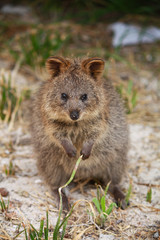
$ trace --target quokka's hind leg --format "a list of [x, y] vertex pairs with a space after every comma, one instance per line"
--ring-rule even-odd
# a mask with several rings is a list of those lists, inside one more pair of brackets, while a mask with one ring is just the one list
[[[118, 203], [116, 204], [122, 208], [120, 209], [126, 209], [127, 205], [126, 201], [125, 200], [125, 196], [121, 189], [121, 188], [118, 183], [117, 183], [120, 178], [120, 177], [115, 180], [117, 181], [110, 180], [112, 179], [108, 171], [104, 178], [103, 176], [102, 182], [103, 182], [106, 187], [109, 182], [110, 182], [109, 188], [108, 190], [111, 195], [113, 195], [114, 198], [116, 203]], [[120, 179], [119, 181], [120, 182]]]
[[[61, 187], [67, 182], [69, 178], [65, 171], [64, 170], [62, 166], [58, 166], [52, 171], [51, 172], [50, 177], [46, 180], [48, 180], [47, 182], [49, 185], [53, 196], [54, 196], [56, 200], [56, 204], [59, 208], [60, 199], [59, 192], [58, 190], [60, 186]], [[69, 204], [68, 199], [65, 193], [65, 189], [62, 189], [61, 194], [62, 194], [62, 198], [63, 210], [69, 210]]]
[[109, 187], [109, 191], [113, 196], [118, 206], [120, 206], [123, 210], [127, 208], [127, 204], [125, 198], [125, 196], [120, 187], [118, 184], [115, 184], [115, 185], [111, 183]]
[[112, 160], [110, 164], [106, 170], [105, 174], [103, 174], [103, 180], [106, 186], [107, 184], [107, 183], [111, 181], [110, 185], [109, 186], [109, 191], [113, 196], [116, 202], [121, 208], [122, 209], [126, 209], [127, 205], [125, 198], [125, 194], [122, 191], [120, 185], [121, 180], [125, 173], [126, 165], [127, 161], [125, 152], [119, 151], [121, 152], [117, 152], [117, 157], [115, 158], [114, 156], [110, 156], [111, 161]]
[[[65, 211], [69, 211], [70, 207], [70, 205], [68, 199], [68, 198], [63, 190], [62, 189], [61, 195], [62, 193], [62, 202], [63, 210]], [[52, 189], [52, 193], [56, 199], [56, 204], [59, 209], [60, 199], [58, 188], [53, 190]]]

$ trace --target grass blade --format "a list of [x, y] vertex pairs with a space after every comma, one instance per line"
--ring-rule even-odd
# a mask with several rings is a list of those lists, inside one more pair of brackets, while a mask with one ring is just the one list
[[105, 211], [105, 196], [102, 196], [101, 199], [101, 208], [104, 213]]
[[111, 182], [111, 180], [107, 185], [105, 189], [104, 194], [106, 196]]
[[40, 227], [39, 234], [38, 235], [40, 240], [40, 237], [42, 237], [44, 224], [44, 220], [43, 218], [40, 222]]
[[106, 211], [105, 211], [108, 216], [112, 211], [114, 207], [117, 207], [116, 203], [112, 202], [114, 203], [111, 203]]
[[92, 201], [95, 205], [99, 213], [101, 213], [101, 209], [100, 206], [98, 199], [96, 197], [92, 199]]
[[72, 206], [70, 211], [67, 215], [63, 220], [61, 224], [59, 225], [59, 229], [62, 227], [65, 222], [66, 221], [67, 221], [70, 216], [71, 215], [75, 205], [73, 203], [73, 206]]
[[32, 232], [30, 232], [30, 239], [33, 240], [35, 239], [33, 235], [32, 236]]
[[25, 229], [20, 232], [14, 237], [12, 238], [15, 239], [25, 231]]
[[125, 200], [128, 205], [130, 197], [130, 196], [132, 192], [132, 184], [130, 183], [127, 194], [126, 195]]
[[32, 224], [30, 224], [30, 225], [37, 235], [38, 237], [39, 233], [38, 232]]
[[128, 84], [127, 92], [130, 96], [131, 95], [133, 86], [133, 81], [131, 79]]
[[24, 229], [25, 233], [25, 239], [28, 240], [29, 240], [27, 234], [26, 228]]
[[44, 227], [44, 230], [45, 240], [48, 240], [48, 231], [46, 227]]
[[152, 199], [152, 191], [151, 187], [150, 187], [147, 193], [146, 201], [150, 203], [151, 203]]
[[62, 235], [61, 236], [61, 240], [63, 240], [64, 237], [67, 224], [68, 221], [66, 220], [63, 225]]
[[46, 212], [46, 227], [44, 227], [44, 230], [45, 240], [48, 240], [48, 224], [49, 226], [48, 221], [48, 209]]

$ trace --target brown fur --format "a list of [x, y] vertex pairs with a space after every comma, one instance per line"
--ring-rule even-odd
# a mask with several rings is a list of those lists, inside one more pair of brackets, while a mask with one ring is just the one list
[[[61, 57], [51, 57], [46, 61], [46, 66], [51, 76], [49, 80], [41, 84], [40, 88], [35, 96], [33, 103], [31, 130], [35, 152], [37, 157], [37, 164], [39, 171], [54, 192], [68, 180], [75, 165], [77, 159], [82, 153], [85, 160], [81, 162], [76, 174], [76, 178], [94, 178], [103, 181], [105, 185], [111, 180], [110, 189], [116, 200], [123, 200], [124, 196], [118, 186], [126, 169], [128, 144], [128, 132], [123, 107], [120, 99], [109, 80], [105, 80], [101, 77], [104, 69], [104, 61], [99, 58], [92, 58], [80, 60], [78, 59], [65, 59]], [[61, 97], [62, 92], [68, 95], [67, 101]], [[83, 102], [81, 98], [85, 93], [88, 97]], [[71, 117], [76, 119], [72, 120]]]

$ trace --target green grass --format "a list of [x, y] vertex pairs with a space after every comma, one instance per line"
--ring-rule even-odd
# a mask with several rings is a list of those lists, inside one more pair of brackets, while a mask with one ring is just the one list
[[109, 186], [110, 182], [106, 187], [104, 193], [102, 193], [101, 188], [100, 186], [97, 186], [97, 195], [96, 197], [92, 199], [92, 201], [94, 204], [98, 212], [97, 216], [96, 217], [96, 225], [97, 223], [100, 227], [104, 227], [104, 224], [108, 216], [112, 211], [114, 207], [117, 207], [116, 203], [112, 202], [107, 208], [106, 203], [106, 195], [108, 191]]
[[146, 201], [150, 203], [151, 203], [152, 199], [152, 188], [150, 187], [147, 192]]
[[125, 199], [127, 206], [129, 204], [129, 200], [132, 192], [132, 182], [130, 182], [129, 186]]
[[22, 59], [22, 64], [24, 64], [28, 65], [34, 69], [36, 65], [37, 66], [43, 67], [47, 58], [58, 53], [61, 48], [66, 44], [70, 37], [66, 37], [64, 40], [58, 32], [54, 32], [53, 30], [47, 30], [44, 28], [39, 28], [37, 27], [36, 29], [32, 29], [32, 32], [28, 33], [25, 34], [25, 36], [21, 36], [18, 41], [18, 48], [14, 50], [14, 43], [15, 39], [10, 42], [10, 52], [16, 60]]
[[21, 98], [18, 97], [16, 92], [16, 88], [12, 86], [11, 79], [11, 75], [10, 75], [7, 80], [6, 77], [3, 75], [1, 75], [0, 78], [0, 116], [1, 120], [6, 120], [4, 121], [9, 122], [11, 119], [12, 115], [15, 110], [15, 106], [18, 105], [20, 105], [21, 101]]
[[24, 99], [28, 99], [30, 96], [30, 91], [28, 90], [23, 90], [19, 95], [15, 86], [13, 86], [11, 74], [7, 77], [3, 74], [1, 74], [0, 77], [0, 119], [3, 121], [7, 123], [12, 122], [12, 124], [13, 124], [15, 120], [21, 104]]
[[7, 176], [14, 176], [15, 174], [15, 168], [11, 160], [7, 166], [5, 163], [4, 167], [4, 171]]
[[21, 92], [23, 93], [19, 96], [16, 89], [12, 84], [11, 74], [7, 79], [4, 74], [1, 74], [0, 79], [0, 118], [1, 120], [6, 122], [7, 123], [14, 120], [21, 104], [22, 100], [26, 97], [28, 97], [28, 92]]
[[[25, 234], [25, 239], [28, 240], [41, 240], [43, 236], [43, 239], [48, 240], [48, 235], [49, 231], [48, 224], [48, 211], [46, 211], [46, 224], [43, 218], [42, 220], [41, 218], [39, 230], [35, 230], [37, 229], [31, 224], [30, 223], [30, 228], [28, 232], [27, 231], [27, 230], [24, 226], [24, 230], [19, 233], [21, 234], [23, 231]], [[19, 235], [19, 234], [15, 237], [16, 239]]]
[[116, 87], [117, 92], [118, 92], [124, 101], [125, 106], [126, 108], [127, 114], [131, 114], [137, 103], [137, 99], [138, 95], [136, 90], [135, 90], [133, 86], [133, 82], [131, 79], [128, 83], [128, 84], [126, 87], [124, 84], [120, 84], [120, 85]]
[[1, 195], [0, 194], [1, 199], [0, 202], [0, 206], [1, 212], [5, 212], [6, 211], [7, 212], [9, 208], [9, 199], [7, 203], [7, 205], [5, 202]]

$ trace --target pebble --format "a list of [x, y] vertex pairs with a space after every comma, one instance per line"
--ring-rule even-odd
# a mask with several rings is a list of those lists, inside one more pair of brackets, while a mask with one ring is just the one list
[[159, 233], [158, 230], [155, 234], [154, 232], [153, 238], [158, 239], [159, 237]]
[[35, 182], [37, 184], [42, 183], [42, 180], [40, 179], [36, 179]]
[[9, 193], [6, 188], [0, 188], [0, 193], [2, 197], [4, 197], [8, 196]]
[[99, 239], [100, 240], [114, 240], [114, 236], [112, 235], [105, 234], [100, 234]]

